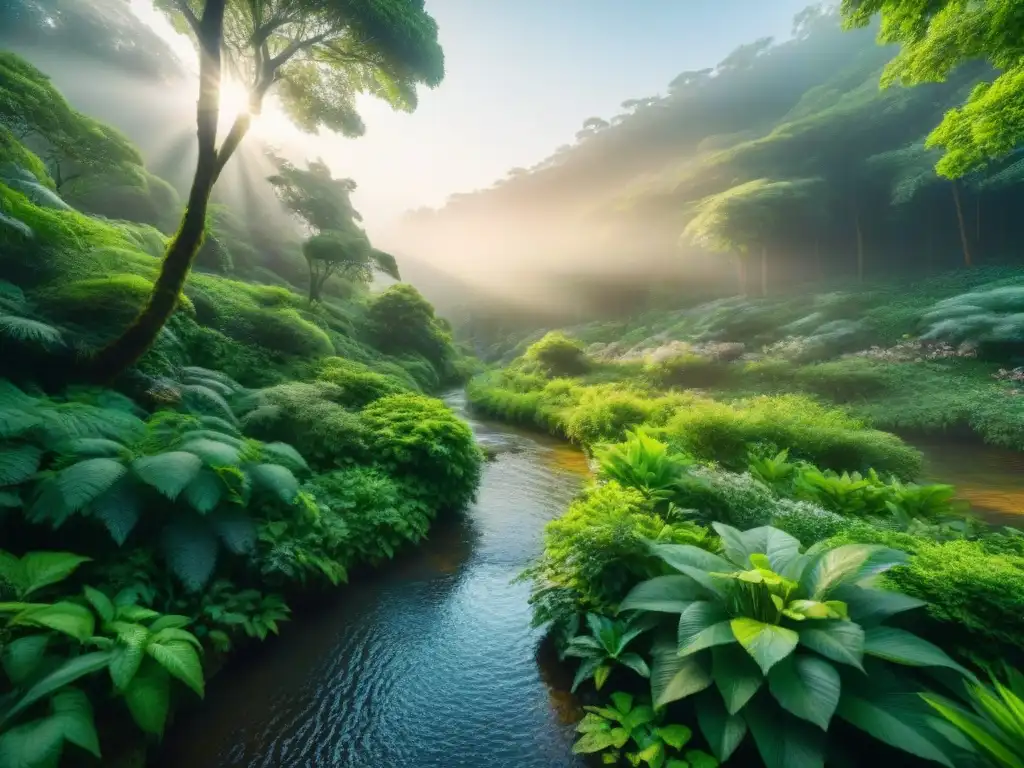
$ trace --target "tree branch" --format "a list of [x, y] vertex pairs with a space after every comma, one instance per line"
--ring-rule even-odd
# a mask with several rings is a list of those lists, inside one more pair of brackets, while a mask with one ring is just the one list
[[186, 0], [175, 0], [175, 4], [179, 11], [185, 18], [194, 33], [198, 38], [201, 32], [200, 21], [189, 6]]

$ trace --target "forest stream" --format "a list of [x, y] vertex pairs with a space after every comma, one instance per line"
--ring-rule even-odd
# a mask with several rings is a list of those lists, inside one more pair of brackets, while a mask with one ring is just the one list
[[380, 575], [342, 590], [336, 602], [316, 614], [299, 617], [280, 638], [261, 649], [251, 664], [230, 666], [214, 681], [204, 702], [177, 723], [166, 738], [160, 765], [172, 768], [343, 766], [347, 768], [437, 768], [470, 767], [566, 768], [579, 765], [571, 753], [573, 726], [581, 715], [566, 690], [568, 680], [553, 686], [536, 660], [539, 632], [529, 630], [528, 584], [511, 581], [541, 551], [543, 524], [562, 513], [589, 471], [583, 452], [562, 443], [470, 417], [461, 392], [445, 399], [470, 422], [479, 442], [499, 455], [485, 466], [477, 503], [455, 522], [438, 524], [422, 548], [381, 569]]

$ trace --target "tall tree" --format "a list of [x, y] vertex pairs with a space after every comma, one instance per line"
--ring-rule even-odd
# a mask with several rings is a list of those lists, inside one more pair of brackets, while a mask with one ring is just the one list
[[320, 301], [327, 281], [336, 273], [358, 282], [369, 282], [375, 269], [397, 280], [401, 279], [394, 256], [373, 248], [368, 237], [358, 224], [363, 218], [351, 203], [351, 195], [357, 188], [356, 182], [349, 178], [334, 178], [329, 167], [322, 159], [308, 162], [306, 170], [299, 168], [287, 161], [270, 155], [278, 167], [278, 173], [267, 178], [283, 203], [302, 223], [307, 232], [313, 235], [303, 244], [303, 253], [309, 268], [309, 302]]
[[1013, 151], [1024, 139], [1024, 58], [1020, 55], [1024, 42], [1024, 5], [1018, 0], [985, 0], [981, 3], [961, 0], [842, 0], [841, 11], [845, 26], [866, 27], [877, 13], [881, 16], [878, 41], [885, 44], [903, 44], [900, 52], [887, 66], [882, 77], [883, 88], [898, 82], [905, 85], [944, 81], [952, 71], [965, 62], [985, 60], [998, 70], [994, 78], [975, 87], [961, 107], [950, 110], [928, 138], [928, 146], [943, 147], [947, 151], [937, 164], [938, 174], [955, 179]]
[[[266, 95], [273, 87], [286, 113], [300, 129], [313, 132], [321, 127], [355, 136], [364, 130], [353, 101], [358, 93], [368, 93], [388, 101], [394, 107], [412, 111], [416, 105], [416, 89], [421, 83], [434, 88], [444, 77], [443, 55], [437, 40], [437, 24], [425, 10], [422, 0], [160, 0], [156, 3], [181, 30], [191, 33], [199, 52], [200, 76], [197, 116], [198, 159], [186, 209], [179, 230], [168, 246], [159, 276], [146, 306], [128, 329], [92, 359], [91, 374], [107, 379], [128, 368], [146, 352], [174, 309], [204, 234], [209, 197], [221, 172], [249, 130], [253, 116], [261, 112]], [[221, 86], [225, 61], [229, 71], [249, 89], [249, 111], [239, 115], [219, 147], [217, 139]]]

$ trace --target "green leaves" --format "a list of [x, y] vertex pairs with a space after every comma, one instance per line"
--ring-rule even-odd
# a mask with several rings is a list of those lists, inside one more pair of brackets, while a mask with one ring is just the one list
[[703, 690], [712, 684], [712, 676], [700, 654], [680, 658], [675, 642], [656, 642], [652, 654], [651, 683], [652, 697], [655, 707], [661, 707]]
[[754, 660], [765, 675], [778, 663], [787, 657], [795, 650], [799, 640], [798, 632], [776, 625], [767, 624], [748, 618], [736, 618], [731, 621], [730, 625], [735, 638]]
[[106, 667], [111, 657], [110, 652], [98, 651], [68, 659], [52, 672], [35, 683], [0, 719], [0, 727], [9, 722], [28, 707], [82, 677], [96, 672]]
[[163, 642], [151, 642], [146, 647], [146, 653], [158, 662], [168, 673], [182, 681], [201, 697], [204, 695], [204, 682], [201, 663], [195, 647], [188, 642], [181, 640], [170, 640]]
[[170, 700], [170, 677], [165, 669], [152, 659], [145, 659], [124, 693], [125, 701], [136, 724], [146, 733], [162, 735], [169, 710]]
[[703, 599], [707, 593], [689, 576], [673, 575], [656, 577], [640, 583], [634, 587], [619, 605], [619, 613], [635, 610], [640, 610], [673, 613], [682, 613], [692, 601]]
[[865, 630], [864, 653], [901, 664], [913, 666], [939, 666], [952, 669], [971, 679], [974, 675], [955, 662], [943, 651], [933, 644], [903, 630], [889, 627], [873, 627]]
[[712, 676], [725, 704], [727, 712], [731, 715], [740, 711], [762, 686], [764, 678], [759, 666], [743, 648], [737, 645], [715, 647], [712, 651]]
[[132, 468], [140, 479], [173, 501], [195, 478], [203, 467], [203, 461], [198, 455], [184, 451], [172, 451], [155, 455], [138, 458], [132, 464]]
[[23, 482], [32, 476], [38, 469], [42, 452], [39, 448], [28, 444], [0, 444], [0, 486], [15, 485]]
[[832, 660], [863, 669], [862, 662], [865, 640], [864, 630], [859, 626], [851, 622], [837, 621], [828, 621], [804, 625], [799, 628], [799, 640], [801, 644]]
[[782, 707], [791, 713], [818, 726], [826, 732], [840, 699], [841, 686], [840, 675], [829, 662], [809, 655], [794, 655], [777, 664], [772, 670], [768, 678], [770, 692]]
[[60, 632], [83, 642], [93, 635], [95, 620], [91, 611], [83, 606], [69, 602], [63, 601], [52, 604], [29, 605], [12, 617], [10, 621], [10, 626], [24, 625], [48, 628]]
[[54, 768], [59, 761], [65, 740], [100, 758], [98, 738], [93, 720], [92, 708], [84, 693], [75, 689], [67, 689], [53, 696], [50, 703], [51, 714], [16, 727], [0, 734], [0, 765], [11, 768]]
[[60, 491], [64, 505], [69, 512], [78, 512], [107, 490], [128, 472], [126, 467], [117, 460], [108, 458], [92, 458], [77, 463], [59, 472], [54, 479]]
[[825, 551], [816, 556], [801, 577], [800, 584], [802, 590], [811, 600], [827, 600], [832, 590], [845, 584], [854, 584], [866, 578], [907, 562], [909, 558], [905, 553], [876, 545], [850, 544]]
[[17, 597], [23, 600], [46, 587], [59, 583], [71, 575], [82, 563], [89, 562], [91, 558], [64, 552], [50, 552], [40, 551], [30, 552], [19, 558], [0, 549], [0, 578], [14, 588]]
[[736, 638], [731, 627], [728, 614], [722, 606], [712, 602], [701, 601], [691, 603], [680, 615], [678, 630], [679, 655], [684, 656], [718, 645], [735, 642]]
[[953, 764], [940, 748], [933, 732], [922, 732], [903, 720], [898, 711], [893, 711], [882, 704], [867, 700], [848, 693], [842, 697], [837, 712], [840, 717], [879, 740], [903, 750], [952, 768]]
[[0, 662], [6, 675], [15, 686], [19, 686], [29, 680], [39, 668], [40, 664], [44, 657], [49, 641], [49, 636], [45, 634], [36, 634], [19, 638], [6, 643], [0, 653]]

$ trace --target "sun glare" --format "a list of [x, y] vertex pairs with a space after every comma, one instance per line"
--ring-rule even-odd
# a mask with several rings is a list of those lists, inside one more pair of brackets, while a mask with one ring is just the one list
[[[230, 125], [238, 116], [249, 112], [248, 95], [247, 90], [235, 81], [225, 79], [221, 85], [220, 108], [221, 122]], [[260, 116], [253, 115], [254, 126]]]

